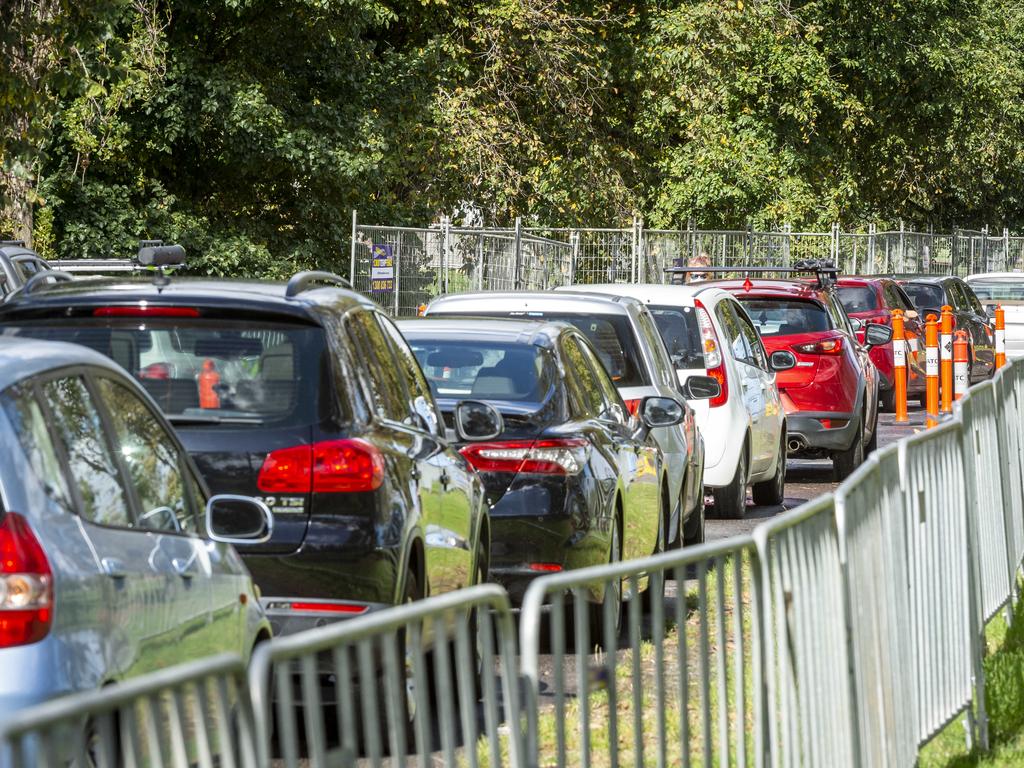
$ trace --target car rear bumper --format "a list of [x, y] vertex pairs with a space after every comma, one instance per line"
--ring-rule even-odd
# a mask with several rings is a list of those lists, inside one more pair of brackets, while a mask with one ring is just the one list
[[369, 614], [392, 606], [386, 603], [351, 601], [315, 601], [323, 606], [334, 605], [343, 610], [324, 610], [312, 611], [292, 608], [293, 603], [301, 604], [310, 602], [309, 598], [301, 598], [273, 596], [260, 598], [260, 602], [266, 613], [274, 636], [289, 635]]
[[[794, 440], [801, 443], [808, 448], [832, 451], [847, 450], [859, 434], [857, 418], [859, 414], [844, 412], [800, 412], [787, 415], [787, 433], [790, 446], [789, 455], [800, 455], [801, 450], [792, 450]], [[828, 428], [822, 423], [822, 419], [838, 422], [846, 421], [844, 425]]]

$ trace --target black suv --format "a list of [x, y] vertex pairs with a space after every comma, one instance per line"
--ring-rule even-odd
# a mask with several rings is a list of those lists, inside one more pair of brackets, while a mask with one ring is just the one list
[[10, 240], [0, 240], [0, 295], [5, 295], [14, 291], [23, 286], [31, 277], [42, 272], [49, 271], [50, 267], [35, 251], [27, 248], [24, 241]]
[[[110, 356], [142, 384], [177, 430], [214, 493], [261, 497], [275, 514], [273, 536], [266, 544], [239, 547], [260, 589], [275, 633], [289, 633], [344, 617], [486, 581], [489, 552], [489, 525], [483, 484], [465, 458], [446, 440], [444, 423], [418, 362], [397, 329], [368, 299], [337, 286], [346, 282], [327, 273], [302, 273], [283, 284], [203, 279], [103, 279], [48, 283], [36, 280], [0, 304], [0, 334], [79, 343]], [[501, 417], [487, 405], [466, 403], [471, 418], [460, 420], [460, 440], [492, 437]]]

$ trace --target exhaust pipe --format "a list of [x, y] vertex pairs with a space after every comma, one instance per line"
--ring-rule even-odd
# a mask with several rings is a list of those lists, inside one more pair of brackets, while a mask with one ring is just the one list
[[788, 438], [787, 443], [787, 449], [789, 454], [794, 454], [804, 450], [807, 446], [805, 439], [799, 436], [793, 436]]

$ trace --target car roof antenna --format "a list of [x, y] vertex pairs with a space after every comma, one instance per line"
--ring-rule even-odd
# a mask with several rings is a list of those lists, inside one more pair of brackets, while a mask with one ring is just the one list
[[138, 266], [155, 272], [153, 283], [159, 291], [170, 284], [170, 279], [164, 271], [185, 265], [185, 251], [182, 246], [175, 244], [166, 245], [160, 240], [140, 240], [136, 260]]

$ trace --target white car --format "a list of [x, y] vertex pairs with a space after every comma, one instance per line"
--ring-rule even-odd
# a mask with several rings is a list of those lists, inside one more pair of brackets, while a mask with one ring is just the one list
[[1003, 308], [1005, 323], [1005, 351], [1008, 358], [1024, 356], [1024, 272], [1000, 272], [998, 273], [981, 273], [968, 276], [965, 280], [986, 309], [989, 316], [993, 318], [997, 304]]
[[705, 446], [704, 484], [713, 493], [716, 515], [738, 518], [744, 515], [747, 485], [752, 486], [753, 499], [757, 504], [778, 505], [783, 503], [787, 448], [785, 413], [775, 381], [775, 371], [794, 367], [796, 359], [785, 351], [768, 358], [757, 330], [738, 301], [725, 290], [697, 283], [690, 285], [599, 285], [573, 286], [571, 290], [614, 294], [636, 298], [649, 307], [675, 366], [680, 386], [692, 375], [711, 375], [719, 381], [722, 391], [720, 397], [691, 402]]

